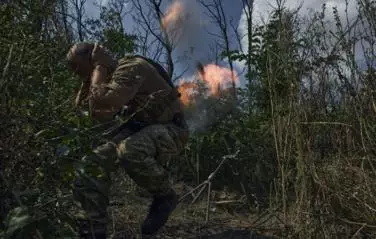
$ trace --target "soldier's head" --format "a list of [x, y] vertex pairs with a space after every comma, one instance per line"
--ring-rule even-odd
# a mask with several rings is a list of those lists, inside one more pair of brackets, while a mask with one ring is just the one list
[[73, 72], [82, 78], [85, 78], [89, 77], [93, 69], [92, 57], [91, 56], [95, 45], [92, 43], [81, 42], [72, 46], [69, 50], [67, 56], [67, 61]]
[[67, 56], [67, 60], [73, 72], [82, 78], [88, 78], [91, 74], [96, 65], [100, 65], [111, 69], [112, 71], [116, 64], [116, 63], [108, 53], [106, 53], [102, 46], [94, 43], [81, 42], [72, 46], [68, 52]]

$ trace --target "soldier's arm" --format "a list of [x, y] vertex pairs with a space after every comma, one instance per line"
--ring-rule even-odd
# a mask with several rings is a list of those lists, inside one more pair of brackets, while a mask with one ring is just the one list
[[94, 118], [103, 119], [111, 119], [115, 113], [116, 113], [134, 97], [144, 81], [144, 79], [140, 73], [140, 65], [135, 63], [130, 63], [128, 64], [119, 66], [115, 71], [111, 77], [106, 80], [106, 74], [107, 76], [106, 68], [99, 65], [96, 67], [92, 75], [92, 81], [90, 98], [93, 115]]
[[91, 82], [86, 81], [82, 81], [81, 86], [76, 96], [75, 101], [75, 105], [76, 107], [80, 107], [82, 104], [82, 102], [86, 100], [89, 95], [90, 83]]

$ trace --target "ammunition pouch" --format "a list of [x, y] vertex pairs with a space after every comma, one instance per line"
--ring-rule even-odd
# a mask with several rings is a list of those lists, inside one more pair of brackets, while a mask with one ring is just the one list
[[[115, 143], [117, 143], [148, 126], [153, 124], [152, 122], [148, 122], [133, 120], [135, 119], [131, 119], [124, 123], [120, 122], [105, 132], [103, 133], [102, 137], [106, 140], [111, 141]], [[173, 118], [171, 122], [173, 123], [177, 126], [185, 129], [187, 126], [184, 117], [182, 113], [176, 113]]]
[[146, 117], [146, 118], [150, 118], [154, 120], [156, 120], [165, 112], [166, 108], [167, 107], [168, 107], [175, 101], [179, 98], [180, 94], [177, 90], [176, 88], [172, 88], [172, 89], [168, 94], [162, 93], [164, 92], [158, 93], [156, 93], [155, 96], [153, 95], [150, 97], [148, 97], [148, 101], [142, 106], [142, 110]]
[[150, 124], [148, 123], [131, 119], [124, 123], [120, 121], [117, 124], [110, 128], [102, 134], [102, 137], [106, 140], [111, 141], [115, 143], [117, 143], [122, 140], [126, 138], [139, 131]]

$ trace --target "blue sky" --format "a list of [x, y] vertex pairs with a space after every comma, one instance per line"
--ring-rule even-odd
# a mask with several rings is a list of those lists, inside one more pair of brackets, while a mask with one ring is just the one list
[[[197, 3], [193, 0], [182, 0], [186, 10], [191, 16], [187, 25], [191, 26], [189, 33], [186, 37], [185, 41], [179, 42], [173, 56], [178, 57], [185, 51], [189, 51], [191, 60], [185, 61], [184, 63], [176, 65], [176, 73], [183, 71], [188, 64], [191, 68], [185, 75], [186, 76], [194, 73], [196, 60], [205, 63], [209, 63], [213, 54], [210, 48], [217, 39], [207, 32], [218, 33], [217, 27], [213, 24], [211, 24], [209, 19], [205, 13], [205, 10]], [[242, 14], [241, 1], [227, 0], [223, 0], [222, 3], [229, 21], [233, 21], [234, 25], [238, 25]], [[124, 19], [124, 25], [127, 32], [133, 32], [138, 27], [134, 22], [131, 15], [127, 15]], [[92, 6], [93, 0], [88, 0], [88, 5], [87, 14], [91, 16], [97, 16], [99, 11]], [[172, 1], [164, 0], [167, 4]], [[102, 1], [103, 5], [108, 1]]]
[[[211, 24], [209, 18], [206, 16], [204, 8], [194, 0], [182, 0], [184, 4], [186, 11], [190, 13], [191, 17], [186, 25], [191, 27], [186, 40], [180, 43], [175, 51], [174, 55], [176, 59], [183, 51], [194, 49], [191, 53], [191, 59], [181, 64], [175, 65], [177, 74], [190, 65], [190, 70], [185, 73], [184, 77], [188, 77], [194, 73], [196, 60], [204, 63], [208, 63], [214, 59], [210, 57], [213, 53], [211, 47], [217, 38], [206, 32], [209, 30], [214, 33], [218, 33], [218, 28], [213, 24]], [[328, 20], [332, 20], [332, 7], [337, 6], [342, 20], [345, 21], [345, 16], [346, 0], [285, 0], [285, 6], [291, 9], [301, 6], [300, 14], [304, 16], [309, 14], [310, 10], [320, 11], [323, 3], [327, 5], [329, 17]], [[235, 26], [238, 26], [242, 34], [246, 33], [246, 28], [245, 15], [242, 9], [242, 5], [241, 0], [222, 0], [225, 12], [227, 16], [227, 20], [232, 22]], [[275, 0], [254, 0], [254, 12], [253, 19], [255, 23], [267, 22], [269, 14], [275, 4]], [[127, 32], [133, 32], [138, 27], [134, 22], [131, 15], [127, 15], [124, 19], [124, 25]], [[98, 10], [93, 7], [94, 0], [87, 0], [87, 15], [94, 17], [98, 15]], [[350, 18], [356, 15], [356, 0], [349, 0], [348, 14]], [[235, 36], [231, 38], [233, 43], [232, 47], [237, 48]], [[242, 43], [246, 50], [247, 42], [245, 37]], [[237, 69], [240, 73], [242, 64], [236, 64]], [[165, 4], [165, 8], [172, 0], [164, 0]], [[107, 0], [102, 0], [102, 5], [106, 4]], [[231, 28], [229, 32], [233, 33]]]

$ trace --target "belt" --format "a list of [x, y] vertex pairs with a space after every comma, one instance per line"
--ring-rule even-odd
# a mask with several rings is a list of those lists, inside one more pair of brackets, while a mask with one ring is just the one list
[[[135, 133], [148, 126], [153, 124], [157, 124], [159, 122], [149, 122], [139, 121], [133, 119], [129, 120], [125, 123], [119, 124], [111, 128], [106, 132], [102, 135], [108, 139], [114, 137], [124, 130], [127, 129], [131, 135], [132, 134]], [[172, 123], [181, 128], [186, 129], [187, 125], [183, 113], [179, 112], [180, 113], [175, 113], [171, 121]]]

